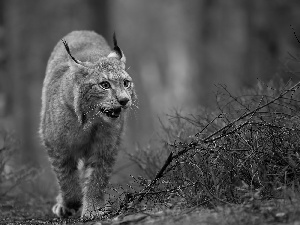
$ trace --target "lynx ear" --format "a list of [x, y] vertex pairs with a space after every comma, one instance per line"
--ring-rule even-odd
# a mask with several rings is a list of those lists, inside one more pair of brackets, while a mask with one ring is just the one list
[[71, 58], [76, 64], [80, 64], [80, 61], [76, 60], [72, 55], [69, 48], [68, 43], [63, 39], [61, 40], [64, 45], [65, 48], [68, 54]]
[[117, 42], [116, 35], [114, 31], [113, 38], [114, 48], [112, 52], [106, 57], [111, 58], [116, 58], [118, 59], [125, 64], [126, 62], [126, 58], [124, 54], [118, 45]]
[[72, 55], [70, 51], [70, 49], [67, 42], [63, 39], [62, 38], [62, 43], [63, 43], [66, 50], [70, 58], [69, 63], [69, 64], [71, 71], [76, 71], [81, 70], [86, 68], [86, 67], [83, 62], [82, 62], [79, 60], [75, 59]]

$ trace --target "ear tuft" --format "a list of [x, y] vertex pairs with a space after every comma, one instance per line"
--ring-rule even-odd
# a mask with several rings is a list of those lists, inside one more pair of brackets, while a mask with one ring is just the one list
[[72, 56], [67, 42], [63, 39], [62, 40], [62, 41], [66, 50], [68, 54], [75, 63], [80, 64], [79, 61], [78, 61]]
[[126, 60], [125, 56], [120, 48], [117, 43], [116, 33], [114, 31], [113, 38], [113, 42], [114, 46], [113, 50], [108, 56], [108, 58], [116, 58], [120, 60], [124, 63], [126, 62]]
[[120, 57], [121, 59], [123, 56], [123, 54], [117, 43], [116, 33], [114, 32], [113, 36], [114, 50]]

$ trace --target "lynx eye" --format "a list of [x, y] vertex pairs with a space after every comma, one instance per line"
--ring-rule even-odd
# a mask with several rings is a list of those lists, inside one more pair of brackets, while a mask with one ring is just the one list
[[108, 81], [104, 81], [100, 83], [100, 86], [104, 89], [110, 89], [111, 87], [110, 83]]
[[124, 80], [124, 86], [125, 88], [129, 88], [131, 83], [129, 80]]

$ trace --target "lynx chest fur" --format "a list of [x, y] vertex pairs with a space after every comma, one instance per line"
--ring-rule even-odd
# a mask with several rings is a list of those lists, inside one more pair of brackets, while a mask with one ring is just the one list
[[102, 215], [105, 201], [103, 192], [108, 183], [109, 178], [120, 144], [120, 140], [126, 120], [128, 110], [134, 106], [136, 96], [132, 79], [125, 69], [125, 57], [118, 45], [114, 34], [114, 48], [111, 50], [102, 36], [90, 31], [74, 31], [67, 35], [56, 46], [48, 62], [43, 86], [40, 131], [40, 135], [57, 178], [60, 189], [57, 201], [52, 210], [58, 217], [66, 217], [72, 215], [82, 207], [81, 216], [89, 218]]

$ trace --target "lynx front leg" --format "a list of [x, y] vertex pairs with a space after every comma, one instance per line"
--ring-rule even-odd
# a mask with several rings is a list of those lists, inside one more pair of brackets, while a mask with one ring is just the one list
[[53, 206], [52, 210], [54, 214], [55, 214], [59, 217], [68, 217], [74, 215], [81, 206], [82, 196], [82, 192], [81, 187], [79, 183], [79, 178], [77, 168], [77, 164], [75, 160], [71, 158], [55, 157], [52, 156], [51, 159], [53, 168], [56, 174], [58, 181], [60, 189], [60, 193], [57, 197], [57, 203]]
[[85, 179], [83, 191], [84, 196], [83, 199], [83, 207], [81, 217], [87, 218], [102, 217], [105, 213], [109, 212], [109, 206], [105, 206], [104, 191], [108, 184], [110, 175], [112, 171], [112, 167], [114, 163], [115, 159], [114, 157], [114, 153], [111, 152], [112, 155], [104, 157], [102, 156], [97, 156], [97, 160], [93, 160], [93, 163], [87, 163], [85, 173]]

